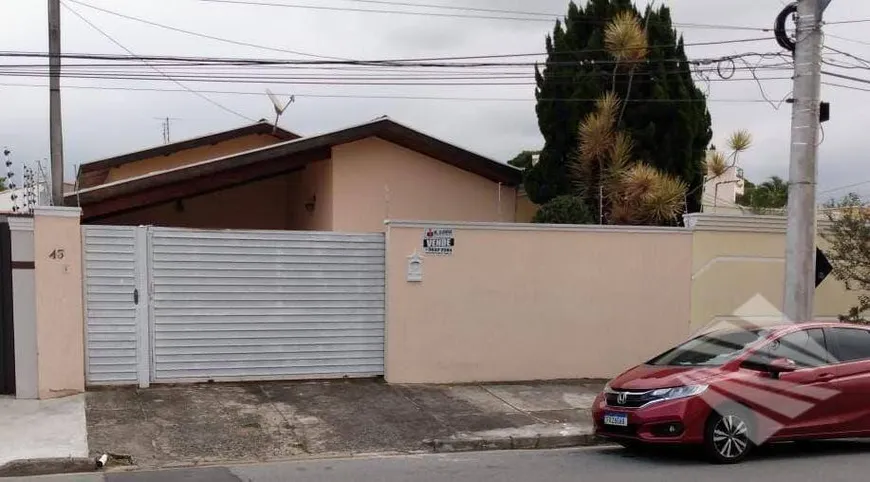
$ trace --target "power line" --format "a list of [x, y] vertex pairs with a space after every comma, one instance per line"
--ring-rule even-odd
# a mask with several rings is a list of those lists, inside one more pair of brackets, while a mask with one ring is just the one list
[[[331, 60], [349, 61], [353, 59], [315, 54], [235, 40], [211, 35], [184, 29], [125, 14], [86, 3], [79, 0], [67, 0], [67, 1], [108, 14], [129, 20], [176, 32], [235, 45], [250, 47], [270, 51], [292, 54], [307, 57]], [[465, 60], [489, 58], [503, 58], [527, 56], [547, 56], [547, 52], [537, 53], [509, 54], [499, 55], [485, 55], [443, 58], [392, 59], [389, 61], [400, 61], [443, 60], [449, 59], [456, 60]], [[770, 40], [769, 36], [768, 37], [689, 43], [684, 44], [685, 47], [694, 46], [725, 45], [730, 44], [757, 42]], [[596, 52], [603, 52], [607, 50], [605, 49], [579, 51], [583, 53]], [[663, 45], [661, 46], [652, 46], [649, 48], [670, 47], [673, 45]], [[578, 53], [576, 52], [559, 52], [563, 53]], [[376, 1], [374, 0], [358, 0], [362, 1]]]
[[821, 72], [822, 74], [847, 80], [868, 84], [870, 84], [870, 79], [865, 79], [846, 75], [835, 73], [828, 71], [822, 70]]
[[[549, 19], [557, 19], [564, 20], [567, 15], [560, 13], [534, 12], [515, 10], [509, 10], [465, 7], [429, 4], [425, 4], [379, 0], [343, 0], [350, 2], [422, 8], [460, 11], [464, 11], [518, 15], [547, 17]], [[772, 31], [772, 29], [756, 27], [691, 23], [673, 23], [674, 27], [693, 28], [723, 29], [730, 30]], [[595, 23], [606, 24], [607, 20], [584, 20], [583, 23]]]
[[[553, 15], [553, 18], [536, 18], [532, 16], [502, 16], [440, 13], [404, 10], [369, 9], [349, 7], [336, 7], [319, 5], [280, 3], [263, 1], [257, 2], [246, 0], [198, 0], [202, 2], [263, 7], [273, 7], [348, 12], [405, 15], [435, 17], [519, 21], [542, 22], [551, 23], [555, 20], [564, 17], [563, 15]], [[773, 28], [767, 28], [727, 25], [692, 23], [672, 23], [672, 27], [683, 28], [688, 28], [772, 32]], [[578, 23], [607, 24], [605, 20], [582, 20]]]
[[[245, 119], [254, 123], [255, 119], [249, 117], [223, 105], [205, 95], [187, 87], [187, 86], [166, 74], [143, 59], [142, 61], [147, 65], [164, 77], [192, 93], [225, 111]], [[140, 58], [136, 54], [122, 44], [90, 21], [64, 2], [62, 0], [61, 4], [72, 13], [82, 20], [109, 40], [135, 58]]]
[[[382, 95], [354, 94], [302, 94], [294, 93], [295, 97], [304, 98], [364, 99], [415, 100], [431, 100], [517, 102], [576, 102], [595, 103], [600, 99], [549, 98], [536, 99], [532, 98], [486, 97], [453, 97], [431, 96]], [[635, 103], [696, 103], [705, 102], [728, 103], [767, 103], [762, 99], [629, 99], [628, 102]], [[86, 90], [99, 90], [137, 92], [156, 92], [179, 93], [190, 92], [186, 89], [146, 88], [142, 87], [81, 86], [65, 85], [63, 89]], [[209, 94], [243, 95], [248, 96], [264, 96], [267, 94], [260, 92], [230, 91], [222, 90], [199, 90], [199, 92]], [[44, 84], [0, 83], [0, 86], [9, 87], [46, 88]], [[290, 96], [286, 93], [274, 93], [280, 96]]]
[[[528, 57], [533, 56], [549, 56], [548, 52], [542, 52], [538, 53], [506, 54], [451, 57], [410, 58], [400, 59], [392, 59], [384, 60], [384, 62], [403, 62], [445, 60], [470, 60], [492, 58]], [[771, 37], [754, 37], [756, 38], [737, 39], [688, 43], [684, 43], [683, 47], [724, 45], [742, 43], [750, 43], [762, 41], [770, 41]], [[564, 51], [556, 52], [556, 54], [561, 55], [599, 53], [606, 53], [610, 51], [602, 47], [602, 49], [586, 49], [578, 51]], [[669, 48], [677, 46], [670, 44], [665, 45], [655, 45], [638, 48], [646, 49]], [[596, 60], [596, 63], [606, 64], [609, 63], [616, 63], [625, 64], [627, 61], [602, 61]], [[639, 62], [656, 62], [647, 59]], [[684, 61], [681, 59], [674, 59], [674, 61]]]
[[[187, 69], [183, 71], [173, 70], [169, 80], [220, 83], [237, 83], [242, 82], [306, 84], [319, 85], [366, 85], [451, 86], [466, 85], [470, 86], [537, 85], [532, 74], [496, 72], [484, 75], [452, 74], [438, 74], [400, 73], [368, 75], [352, 74], [296, 73], [229, 72], [206, 72]], [[115, 80], [166, 80], [167, 72], [162, 70], [156, 74], [134, 70], [121, 70], [89, 69], [83, 66], [76, 68], [66, 68], [60, 75], [66, 78], [85, 78]], [[731, 76], [705, 80], [721, 82], [754, 80], [758, 82], [774, 80], [788, 80], [791, 76], [758, 76], [755, 70], [778, 71], [791, 71], [787, 68], [756, 66], [733, 68], [751, 72], [752, 78], [735, 78]], [[606, 72], [590, 71], [571, 75], [553, 75], [546, 78], [556, 83], [573, 84], [580, 78], [611, 78], [611, 74]], [[43, 77], [47, 75], [43, 66], [32, 66], [28, 68], [11, 68], [0, 66], [0, 76]], [[638, 82], [654, 82], [657, 75], [684, 74], [702, 75], [716, 72], [719, 70], [707, 68], [694, 70], [684, 69], [644, 73]]]
[[850, 24], [865, 23], [870, 22], [870, 19], [855, 19], [853, 20], [848, 20], [828, 22], [828, 21], [824, 22], [825, 25], [837, 25]]
[[[183, 76], [175, 76], [171, 79], [156, 75], [118, 75], [86, 74], [65, 74], [61, 78], [109, 80], [146, 81], [177, 81], [219, 84], [254, 83], [276, 85], [306, 85], [329, 86], [360, 86], [375, 87], [380, 86], [401, 87], [496, 87], [525, 86], [532, 87], [537, 84], [533, 81], [513, 81], [513, 79], [504, 79], [488, 80], [480, 82], [466, 81], [451, 81], [454, 79], [444, 79], [440, 81], [414, 81], [392, 80], [360, 81], [343, 79], [338, 81], [319, 79], [270, 79], [248, 78], [219, 78]], [[46, 74], [0, 73], [0, 77], [16, 77], [47, 78]], [[788, 80], [792, 78], [783, 76], [757, 79], [738, 79], [742, 81], [763, 81]], [[564, 81], [562, 85], [573, 85], [570, 81]], [[734, 80], [721, 80], [725, 82]]]
[[380, 0], [344, 0], [361, 3], [387, 5], [437, 9], [460, 11], [465, 11], [491, 13], [497, 13], [517, 15], [540, 16], [554, 18], [558, 18], [564, 16], [563, 14], [550, 13], [544, 12], [534, 12], [515, 10], [510, 10], [466, 7], [428, 4], [423, 4], [404, 2], [400, 2]]
[[[128, 15], [86, 3], [79, 0], [66, 0], [73, 3], [118, 17], [172, 31], [212, 40], [270, 51], [295, 54], [300, 56], [332, 60], [340, 60], [347, 61], [352, 59], [314, 54], [234, 40], [179, 28], [137, 17]], [[549, 53], [537, 53], [508, 54], [498, 55], [483, 55], [459, 57], [439, 58], [395, 59], [389, 59], [396, 62], [405, 61], [440, 60], [465, 60], [489, 58], [504, 58], [528, 56], [545, 56]], [[738, 39], [692, 43], [683, 44], [685, 47], [697, 46], [722, 45], [740, 43], [746, 43], [771, 40], [767, 37]], [[580, 52], [585, 53], [606, 51], [606, 49], [599, 49], [595, 50], [585, 50]], [[672, 45], [651, 46], [650, 48], [665, 47], [672, 47]]]
[[828, 37], [849, 42], [852, 42], [858, 44], [870, 46], [870, 42], [859, 40], [849, 38], [832, 34], [826, 32], [824, 36]]
[[861, 57], [829, 46], [824, 46], [824, 48], [833, 52], [853, 59], [863, 63], [870, 66], [870, 60]]
[[[477, 72], [462, 74], [457, 73], [443, 74], [421, 73], [414, 72], [406, 73], [377, 73], [373, 75], [366, 73], [327, 73], [317, 72], [307, 73], [265, 74], [253, 72], [220, 72], [182, 71], [172, 70], [172, 76], [178, 80], [182, 78], [194, 80], [203, 78], [217, 80], [242, 82], [246, 81], [265, 82], [276, 80], [311, 80], [324, 81], [330, 84], [334, 81], [354, 81], [358, 82], [397, 81], [415, 82], [424, 81], [465, 81], [526, 80], [529, 85], [536, 84], [533, 73], [490, 73], [483, 75]], [[161, 79], [165, 77], [139, 71], [113, 71], [66, 68], [61, 76], [71, 78], [86, 78], [141, 79], [155, 77]], [[546, 78], [558, 84], [574, 84], [578, 78], [612, 78], [609, 73], [589, 72], [582, 75], [554, 75]], [[0, 66], [0, 76], [41, 77], [47, 75], [43, 66], [36, 69], [19, 69]], [[767, 76], [761, 77], [753, 73], [751, 78], [733, 77], [704, 79], [711, 82], [787, 80], [792, 76]], [[659, 74], [687, 74], [702, 75], [716, 72], [709, 70], [697, 70], [691, 71], [679, 70], [634, 75], [642, 77], [637, 81], [654, 82]], [[766, 69], [770, 71], [791, 72], [787, 69]]]
[[335, 7], [319, 5], [294, 4], [263, 2], [255, 2], [239, 0], [199, 0], [199, 1], [211, 3], [234, 4], [250, 6], [290, 8], [329, 11], [386, 14], [390, 14], [433, 17], [478, 19], [493, 20], [524, 21], [542, 22], [551, 23], [555, 21], [555, 18], [540, 18], [516, 16], [504, 16], [459, 14], [398, 10], [374, 9], [368, 9], [349, 7]]
[[[467, 68], [492, 67], [517, 67], [595, 65], [612, 65], [618, 62], [614, 60], [579, 59], [568, 61], [525, 62], [446, 62], [450, 60], [457, 60], [471, 57], [443, 57], [426, 60], [407, 59], [401, 60], [304, 60], [206, 57], [161, 56], [119, 55], [84, 53], [61, 54], [62, 58], [86, 60], [99, 60], [116, 61], [131, 60], [157, 62], [199, 62], [220, 63], [240, 65], [274, 65], [319, 66], [348, 65], [386, 67], [422, 67]], [[783, 57], [781, 53], [746, 52], [741, 54], [725, 56], [716, 58], [690, 59], [685, 60], [680, 58], [638, 61], [637, 64], [680, 63], [706, 65], [749, 57]], [[43, 52], [8, 52], [0, 52], [0, 57], [39, 58], [48, 58], [48, 54]], [[503, 54], [501, 56], [520, 56], [532, 54]], [[495, 58], [492, 56], [479, 56], [476, 58]], [[587, 50], [583, 53], [596, 52], [595, 50]], [[619, 64], [625, 65], [626, 61]]]
[[864, 88], [843, 84], [828, 82], [822, 82], [822, 86], [823, 85], [848, 89], [858, 91], [870, 92], [870, 88]]
[[870, 184], [870, 180], [860, 182], [831, 189], [819, 192], [819, 195], [826, 194], [856, 187], [862, 186], [868, 184]]
[[141, 18], [123, 14], [118, 12], [92, 5], [78, 0], [65, 0], [73, 3], [111, 15], [133, 21], [176, 32], [216, 41], [242, 46], [277, 52], [286, 53], [307, 57], [334, 60], [350, 60], [345, 58], [320, 55], [281, 48], [273, 47], [229, 39], [193, 31], [167, 25]]

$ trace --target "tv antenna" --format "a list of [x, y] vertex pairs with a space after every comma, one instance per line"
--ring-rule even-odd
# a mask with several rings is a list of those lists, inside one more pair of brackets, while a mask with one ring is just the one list
[[285, 103], [282, 103], [275, 94], [271, 92], [271, 90], [267, 88], [266, 91], [267, 96], [269, 97], [273, 105], [276, 115], [276, 119], [273, 126], [273, 134], [277, 133], [278, 126], [278, 122], [281, 116], [286, 110], [290, 104], [294, 103], [296, 97], [291, 95], [289, 100]]
[[168, 117], [155, 117], [154, 119], [162, 121], [162, 125], [163, 129], [162, 133], [163, 135], [164, 144], [171, 144], [171, 121], [176, 120], [184, 120], [180, 118]]

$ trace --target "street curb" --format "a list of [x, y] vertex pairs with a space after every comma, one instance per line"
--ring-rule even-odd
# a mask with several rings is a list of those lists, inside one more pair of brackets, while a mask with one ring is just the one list
[[608, 445], [612, 443], [589, 433], [587, 434], [561, 435], [545, 435], [500, 437], [494, 438], [449, 438], [425, 440], [423, 444], [435, 453], [447, 453], [496, 450], [530, 450], [553, 449], [604, 445]]
[[0, 466], [0, 478], [9, 477], [37, 476], [55, 474], [65, 474], [91, 472], [96, 471], [95, 461], [89, 458], [76, 457], [74, 458], [53, 458], [16, 460]]

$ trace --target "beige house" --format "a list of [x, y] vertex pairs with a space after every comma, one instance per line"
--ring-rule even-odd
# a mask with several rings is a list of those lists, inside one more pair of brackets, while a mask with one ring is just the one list
[[522, 171], [425, 134], [384, 117], [355, 126], [304, 138], [264, 122], [229, 131], [84, 164], [78, 174], [78, 190], [66, 197], [66, 205], [82, 207], [84, 224], [143, 225], [201, 228], [360, 232], [383, 232], [385, 219], [408, 219], [478, 222], [517, 222], [517, 201]]

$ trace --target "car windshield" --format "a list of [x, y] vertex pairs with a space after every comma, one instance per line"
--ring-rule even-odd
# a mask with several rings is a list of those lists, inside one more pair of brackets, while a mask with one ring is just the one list
[[768, 331], [761, 329], [756, 329], [742, 330], [725, 330], [704, 334], [672, 349], [647, 362], [648, 365], [671, 366], [720, 366], [744, 351], [755, 342], [764, 338], [768, 335]]

